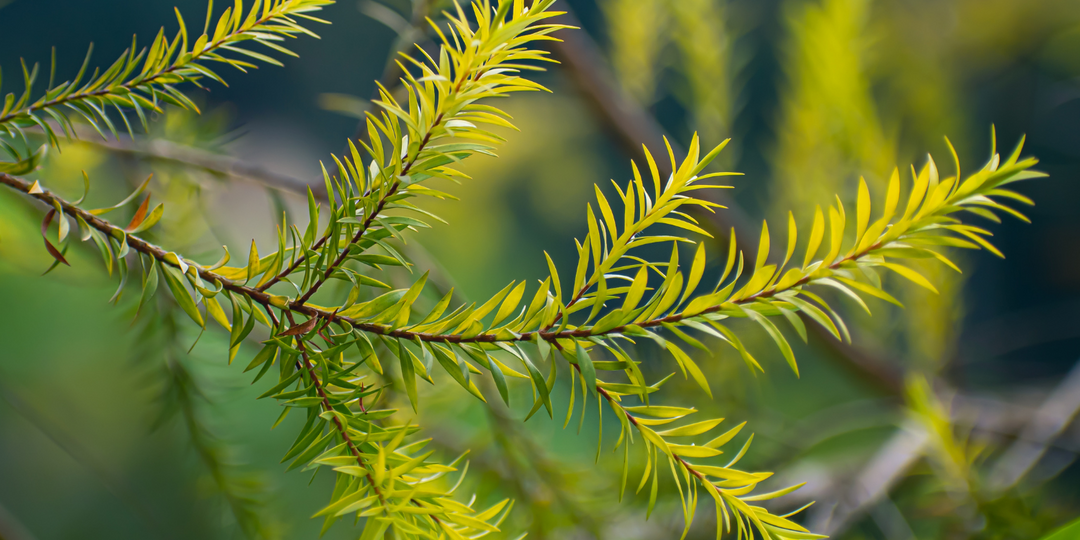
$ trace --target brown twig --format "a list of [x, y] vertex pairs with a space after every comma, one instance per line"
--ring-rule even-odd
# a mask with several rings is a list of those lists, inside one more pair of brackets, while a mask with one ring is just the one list
[[[220, 284], [225, 289], [245, 296], [267, 308], [271, 306], [312, 317], [319, 317], [329, 322], [344, 321], [363, 331], [402, 339], [447, 343], [477, 343], [507, 341], [530, 341], [537, 335], [547, 341], [554, 342], [559, 339], [569, 339], [611, 334], [625, 331], [627, 326], [620, 326], [595, 334], [589, 329], [527, 332], [505, 338], [492, 334], [481, 334], [467, 337], [457, 334], [444, 335], [390, 328], [386, 326], [360, 321], [322, 309], [307, 305], [304, 301], [289, 301], [287, 297], [269, 295], [264, 291], [234, 282], [212, 271], [164, 250], [134, 235], [123, 234], [130, 249], [152, 256], [162, 263], [180, 268], [184, 265], [194, 267], [201, 279]], [[122, 229], [64, 200], [47, 190], [41, 189], [27, 181], [4, 173], [0, 175], [0, 182], [40, 200], [50, 206], [58, 203], [67, 215], [81, 217], [87, 224], [112, 237], [121, 237]], [[654, 327], [681, 321], [690, 317], [682, 313], [637, 323], [641, 327]], [[779, 291], [775, 287], [728, 303], [732, 304], [747, 304], [775, 294]], [[841, 263], [864, 255], [876, 246], [872, 246], [866, 250], [847, 255], [831, 267], [838, 267]], [[695, 315], [719, 312], [725, 308], [726, 304], [710, 307]], [[807, 277], [792, 286], [808, 283]]]
[[[308, 289], [296, 302], [303, 304], [315, 294], [336, 269], [342, 265], [350, 253], [350, 247], [358, 243], [369, 229], [372, 223], [381, 213], [389, 199], [396, 194], [401, 185], [400, 177], [406, 177], [418, 161], [434, 135], [435, 130], [441, 126], [445, 117], [445, 109], [437, 115], [432, 123], [428, 128], [415, 153], [403, 164], [401, 173], [393, 182], [385, 194], [381, 195], [375, 208], [366, 218], [353, 237], [334, 261], [328, 265], [322, 277], [312, 284]], [[278, 281], [286, 276], [299, 265], [306, 256], [302, 255], [288, 268], [259, 288], [264, 291]], [[458, 78], [450, 95], [459, 94], [463, 85], [471, 78], [470, 71], [467, 69], [458, 74]], [[486, 72], [486, 68], [479, 70], [475, 76], [474, 80], [478, 80], [483, 77]], [[318, 244], [324, 243], [328, 237], [324, 236]]]
[[[369, 468], [364, 462], [361, 452], [352, 439], [345, 424], [340, 419], [337, 415], [331, 415], [333, 424], [355, 458], [359, 466], [364, 469], [367, 481], [385, 509], [387, 502], [384, 495], [376, 483]], [[326, 412], [333, 412], [333, 406], [313, 364], [311, 363], [304, 340], [298, 336], [296, 342], [301, 353], [303, 369], [307, 371], [313, 385], [321, 400], [321, 405]], [[291, 312], [287, 310], [283, 312], [292, 327], [297, 325]]]
[[283, 174], [250, 162], [228, 155], [219, 154], [161, 139], [154, 139], [146, 142], [125, 138], [118, 138], [110, 141], [100, 141], [88, 139], [79, 139], [80, 143], [112, 153], [136, 158], [169, 163], [192, 169], [201, 170], [214, 175], [231, 177], [256, 183], [260, 185], [304, 196], [309, 187], [317, 198], [325, 201], [328, 197], [324, 183], [309, 183], [302, 179]]
[[[332, 264], [328, 265], [323, 277], [313, 284], [300, 299], [301, 304], [313, 295], [330, 276], [334, 270], [342, 264], [349, 253], [349, 247], [359, 241], [370, 226], [372, 221], [380, 214], [388, 199], [396, 193], [400, 186], [400, 181], [395, 179], [389, 190], [381, 197], [374, 211], [366, 217], [364, 222], [350, 242]], [[419, 146], [416, 153], [403, 167], [401, 176], [407, 175], [416, 162], [430, 140], [434, 131], [442, 122], [444, 118], [444, 113], [440, 113], [429, 128]], [[286, 269], [258, 289], [264, 291], [286, 277], [298, 268], [306, 258], [306, 255], [301, 255]], [[454, 93], [460, 90], [461, 86], [468, 78], [468, 72], [464, 72], [454, 88]], [[329, 236], [324, 236], [311, 248], [316, 251], [328, 240]]]

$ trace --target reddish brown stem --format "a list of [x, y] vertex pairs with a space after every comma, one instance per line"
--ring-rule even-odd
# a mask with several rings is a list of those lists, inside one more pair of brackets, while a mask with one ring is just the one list
[[[224, 289], [243, 295], [264, 306], [273, 306], [311, 317], [319, 317], [331, 322], [343, 321], [362, 331], [404, 339], [448, 343], [467, 343], [509, 341], [531, 341], [538, 333], [541, 338], [551, 342], [555, 340], [607, 335], [624, 332], [628, 325], [620, 326], [595, 334], [589, 329], [569, 330], [557, 332], [535, 331], [522, 333], [507, 339], [491, 334], [484, 334], [468, 337], [407, 331], [361, 321], [332, 312], [312, 307], [298, 301], [288, 302], [278, 302], [282, 297], [274, 297], [262, 291], [235, 283], [205, 268], [189, 263], [195, 266], [200, 277], [207, 281], [221, 284]], [[74, 206], [46, 190], [39, 193], [30, 194], [32, 183], [7, 174], [0, 174], [1, 183], [28, 194], [51, 206], [54, 201], [58, 202], [68, 215], [81, 217], [91, 226], [109, 235], [123, 230], [79, 208]], [[127, 243], [131, 249], [154, 257], [164, 264], [179, 266], [165, 258], [168, 252], [134, 235], [126, 235]], [[646, 328], [681, 321], [690, 317], [682, 313], [639, 323], [635, 326]], [[774, 288], [729, 303], [740, 305], [749, 304], [759, 299], [771, 297], [781, 291]], [[859, 258], [879, 247], [876, 243], [865, 250], [848, 256], [829, 266], [834, 269], [846, 262]], [[716, 305], [692, 316], [722, 311], [725, 305]], [[808, 275], [791, 287], [800, 286], [809, 283], [811, 279]]]
[[[384, 495], [375, 482], [372, 474], [364, 462], [361, 453], [348, 432], [347, 426], [343, 424], [337, 415], [331, 415], [331, 419], [338, 432], [355, 458], [359, 466], [365, 470], [366, 479], [381, 502], [384, 508], [387, 504]], [[333, 408], [328, 395], [308, 355], [305, 342], [301, 336], [296, 336], [296, 342], [300, 351], [303, 362], [303, 367], [308, 373], [313, 385], [321, 400], [321, 405], [325, 411], [330, 412]], [[296, 324], [292, 313], [288, 311], [283, 311], [292, 326]]]

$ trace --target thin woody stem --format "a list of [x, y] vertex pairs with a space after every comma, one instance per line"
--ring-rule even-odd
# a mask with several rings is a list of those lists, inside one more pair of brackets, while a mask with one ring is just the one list
[[[337, 415], [333, 415], [333, 423], [360, 467], [364, 469], [366, 479], [381, 502], [381, 506], [385, 509], [387, 505], [387, 501], [383, 492], [378, 488], [370, 471], [363, 461], [361, 453], [349, 434], [346, 426], [341, 421]], [[302, 366], [298, 365], [307, 371], [317, 392], [322, 399], [321, 405], [325, 411], [332, 411], [333, 407], [323, 385], [317, 374], [314, 366], [311, 362], [304, 341], [300, 335], [296, 339], [303, 361]], [[290, 311], [285, 310], [284, 314], [292, 326], [297, 325]], [[410, 501], [414, 506], [422, 507], [421, 503], [410, 497]], [[431, 515], [432, 520], [441, 525], [441, 521], [435, 516]], [[272, 311], [268, 307], [267, 312], [273, 317]], [[363, 411], [362, 398], [359, 405]]]
[[[374, 102], [379, 96], [379, 92], [382, 88], [392, 84], [392, 80], [400, 70], [399, 64], [393, 59], [397, 54], [392, 54], [385, 65], [374, 95], [370, 101]], [[304, 255], [302, 255], [286, 269], [258, 289], [264, 291], [292, 273], [303, 263]], [[427, 13], [430, 9], [431, 0], [424, 0], [423, 9], [417, 9], [410, 23], [413, 31], [419, 31], [423, 22], [427, 20]], [[353, 139], [360, 139], [365, 133], [365, 123], [362, 119], [358, 124]], [[323, 237], [311, 248], [317, 250], [326, 242], [327, 238]], [[379, 208], [375, 215], [380, 211], [385, 201], [385, 197], [380, 203]], [[396, 191], [397, 187], [395, 183], [394, 189], [386, 196], [388, 197]], [[323, 198], [329, 199], [330, 193], [324, 192]], [[360, 237], [355, 237], [352, 243], [354, 244], [359, 241]], [[399, 47], [396, 52], [403, 52], [405, 47]], [[363, 228], [365, 231], [370, 224], [366, 224]], [[343, 172], [342, 168], [338, 168], [339, 174]], [[320, 188], [313, 188], [314, 191]]]
[[[387, 502], [384, 495], [375, 482], [371, 472], [363, 460], [361, 452], [352, 439], [347, 428], [337, 415], [331, 415], [333, 424], [355, 458], [359, 466], [364, 469], [367, 481], [385, 508]], [[316, 391], [321, 399], [321, 405], [325, 411], [330, 412], [334, 410], [327, 393], [309, 357], [306, 345], [301, 336], [297, 336], [296, 341], [302, 358], [303, 368], [307, 371]], [[290, 325], [295, 326], [296, 324], [292, 313], [286, 310], [284, 314], [289, 321]]]
[[[428, 342], [455, 343], [487, 343], [516, 341], [521, 342], [533, 340], [536, 335], [550, 343], [560, 339], [568, 339], [615, 334], [625, 331], [629, 325], [623, 325], [601, 332], [594, 333], [589, 328], [551, 332], [542, 330], [520, 333], [507, 338], [491, 334], [480, 334], [468, 337], [456, 334], [435, 334], [396, 329], [382, 325], [365, 322], [307, 305], [299, 301], [290, 302], [284, 297], [270, 295], [263, 291], [236, 283], [201, 266], [173, 254], [177, 259], [194, 268], [202, 279], [219, 284], [228, 291], [242, 295], [266, 307], [274, 307], [311, 317], [318, 317], [330, 322], [346, 322], [354, 328], [367, 332], [391, 337]], [[32, 193], [33, 184], [17, 177], [2, 173], [0, 177], [0, 183], [27, 194], [51, 206], [55, 202], [60, 204], [65, 214], [81, 217], [91, 226], [111, 236], [124, 230], [66, 201], [45, 189]], [[814, 279], [812, 274], [783, 289], [774, 287], [737, 300], [710, 307], [693, 315], [680, 313], [634, 324], [643, 328], [653, 327], [723, 310], [727, 305], [746, 305], [790, 289], [812, 283]], [[125, 234], [126, 241], [131, 249], [152, 256], [160, 262], [179, 268], [179, 264], [168, 259], [169, 252], [134, 235]], [[875, 244], [861, 251], [849, 254], [830, 265], [831, 270], [838, 268], [844, 263], [861, 258], [879, 248], [881, 244]]]

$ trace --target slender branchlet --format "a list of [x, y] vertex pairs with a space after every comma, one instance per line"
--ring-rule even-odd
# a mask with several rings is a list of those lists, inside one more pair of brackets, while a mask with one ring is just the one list
[[18, 98], [12, 92], [7, 95], [0, 113], [0, 130], [10, 136], [20, 134], [24, 127], [37, 126], [44, 131], [53, 145], [60, 144], [54, 128], [48, 121], [53, 119], [68, 137], [74, 136], [73, 117], [89, 123], [104, 139], [106, 130], [116, 135], [117, 129], [109, 110], [114, 110], [130, 135], [133, 130], [126, 111], [134, 111], [144, 129], [148, 129], [147, 112], [160, 112], [163, 105], [168, 104], [198, 111], [198, 106], [176, 86], [185, 83], [197, 84], [207, 77], [225, 85], [224, 80], [209, 67], [212, 63], [222, 63], [244, 71], [258, 67], [251, 60], [281, 65], [278, 60], [249, 48], [250, 42], [261, 44], [273, 51], [295, 56], [293, 52], [279, 44], [284, 39], [302, 34], [318, 37], [300, 24], [301, 20], [326, 22], [309, 15], [334, 1], [330, 0], [255, 0], [245, 14], [240, 3], [226, 9], [213, 27], [213, 1], [209, 6], [203, 31], [198, 37], [191, 35], [180, 12], [176, 11], [179, 29], [171, 41], [161, 29], [149, 48], [140, 50], [134, 37], [131, 46], [104, 72], [96, 69], [87, 77], [93, 46], [89, 48], [82, 67], [73, 79], [55, 84], [56, 68], [55, 50], [52, 60], [48, 84], [43, 94], [35, 100], [33, 88], [39, 74], [39, 64], [29, 70], [24, 62], [22, 68], [24, 90]]

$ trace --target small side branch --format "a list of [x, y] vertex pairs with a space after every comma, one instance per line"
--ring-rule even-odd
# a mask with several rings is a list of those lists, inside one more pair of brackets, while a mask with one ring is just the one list
[[[347, 426], [343, 423], [337, 415], [332, 415], [331, 420], [334, 426], [351, 453], [356, 459], [358, 466], [365, 470], [367, 480], [373, 491], [378, 497], [382, 507], [386, 507], [387, 502], [385, 496], [374, 480], [372, 473], [363, 460], [361, 452], [350, 436]], [[302, 363], [302, 368], [306, 370], [318, 395], [322, 399], [321, 406], [325, 412], [330, 412], [334, 410], [324, 386], [309, 357], [306, 345], [303, 339], [297, 338], [296, 342], [301, 353]], [[285, 315], [292, 326], [297, 325], [290, 311], [284, 311]]]

